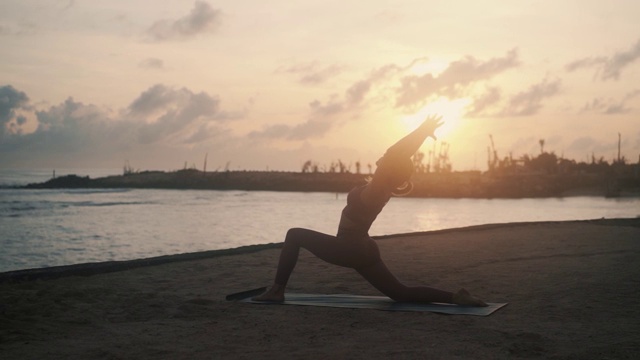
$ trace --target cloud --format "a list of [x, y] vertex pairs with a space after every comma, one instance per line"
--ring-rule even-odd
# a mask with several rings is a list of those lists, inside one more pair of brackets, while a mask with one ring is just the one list
[[33, 35], [38, 33], [38, 27], [36, 24], [29, 22], [22, 22], [18, 24], [13, 26], [4, 25], [0, 24], [0, 36], [5, 35], [10, 36], [8, 35], [20, 36]]
[[557, 79], [553, 81], [549, 81], [546, 79], [540, 83], [532, 85], [530, 88], [511, 97], [508, 102], [505, 108], [502, 110], [501, 115], [506, 116], [528, 116], [536, 114], [542, 107], [542, 101], [559, 93], [561, 86], [561, 81]]
[[396, 107], [412, 107], [417, 105], [421, 105], [432, 96], [445, 96], [451, 98], [460, 96], [471, 85], [477, 82], [488, 80], [508, 70], [520, 65], [517, 49], [513, 49], [507, 53], [504, 57], [495, 58], [485, 61], [481, 61], [471, 56], [467, 56], [462, 59], [453, 62], [440, 74], [435, 76], [430, 73], [418, 76], [418, 75], [405, 76], [401, 81], [401, 85], [397, 92]]
[[331, 121], [327, 121], [327, 119], [317, 118], [315, 119], [311, 119], [303, 123], [293, 127], [291, 129], [289, 132], [288, 139], [293, 140], [304, 140], [316, 137], [320, 137], [329, 131], [333, 127], [333, 123]]
[[[397, 98], [396, 107], [406, 107], [424, 102], [430, 95], [447, 95], [452, 97], [457, 93], [476, 82], [487, 80], [519, 64], [517, 50], [510, 50], [504, 57], [494, 58], [483, 62], [469, 56], [451, 63], [445, 71], [435, 78], [432, 74], [418, 75], [404, 75], [415, 66], [428, 60], [424, 57], [414, 59], [407, 65], [386, 64], [371, 71], [361, 79], [354, 82], [340, 95], [332, 94], [327, 101], [314, 100], [310, 102], [308, 118], [304, 122], [294, 126], [281, 124], [273, 124], [259, 131], [253, 131], [248, 135], [254, 139], [277, 139], [300, 140], [322, 137], [335, 126], [343, 122], [341, 115], [348, 113], [356, 113], [365, 109], [374, 89], [378, 89], [378, 101], [388, 102], [388, 96], [379, 94], [390, 90]], [[313, 64], [306, 64], [279, 71], [300, 74], [314, 73], [318, 68]]]
[[322, 137], [339, 122], [339, 116], [344, 113], [356, 111], [362, 106], [374, 87], [384, 85], [395, 80], [394, 77], [409, 69], [416, 63], [425, 60], [425, 58], [419, 58], [410, 62], [408, 66], [403, 67], [393, 64], [387, 64], [370, 72], [363, 78], [352, 83], [344, 92], [342, 96], [335, 94], [331, 95], [327, 101], [323, 102], [317, 99], [309, 103], [310, 112], [305, 122], [294, 126], [279, 124], [270, 125], [262, 130], [250, 132], [249, 137], [253, 139], [278, 139], [301, 140]]
[[528, 116], [535, 115], [542, 109], [544, 100], [560, 93], [561, 87], [561, 81], [558, 79], [551, 81], [545, 79], [539, 83], [532, 85], [526, 90], [515, 94], [507, 98], [505, 102], [501, 102], [503, 98], [502, 91], [497, 87], [487, 87], [484, 92], [474, 97], [465, 110], [465, 115], [472, 117], [502, 117], [507, 116], [511, 117]]
[[189, 137], [185, 138], [184, 143], [189, 145], [194, 144], [202, 143], [213, 138], [219, 137], [229, 133], [229, 131], [219, 126], [213, 126], [207, 123], [208, 124], [201, 124]]
[[[202, 92], [197, 94], [185, 88], [173, 89], [161, 84], [157, 84], [141, 94], [138, 98], [133, 101], [128, 108], [130, 114], [136, 117], [144, 116], [148, 121], [150, 117], [152, 122], [141, 128], [139, 134], [140, 143], [152, 143], [165, 138], [169, 135], [177, 133], [182, 129], [199, 120], [212, 121], [219, 112], [219, 99]], [[158, 118], [152, 118], [159, 114]]]
[[325, 104], [315, 100], [309, 104], [310, 110], [309, 118], [304, 122], [296, 125], [274, 124], [267, 127], [259, 131], [252, 131], [248, 136], [253, 139], [274, 139], [303, 140], [322, 137], [332, 128], [336, 121], [335, 116], [344, 111], [345, 111], [344, 104], [334, 99]]
[[139, 64], [139, 67], [147, 69], [162, 69], [164, 68], [164, 64], [163, 60], [156, 58], [148, 58], [144, 60]]
[[309, 103], [309, 115], [305, 122], [293, 126], [281, 124], [275, 124], [267, 127], [260, 131], [253, 131], [248, 135], [254, 139], [276, 139], [303, 140], [322, 137], [338, 123], [340, 115], [346, 112], [354, 110], [361, 104], [373, 85], [372, 79], [364, 79], [356, 82], [347, 89], [342, 97], [335, 95], [330, 96], [329, 100], [323, 103], [317, 99]]
[[0, 88], [0, 139], [5, 134], [17, 133], [21, 131], [21, 127], [26, 121], [25, 117], [17, 114], [18, 110], [29, 110], [29, 98], [25, 93], [17, 90], [10, 85], [6, 85], [1, 87]]
[[596, 98], [588, 102], [587, 102], [581, 110], [581, 112], [593, 112], [605, 114], [622, 114], [627, 113], [631, 110], [625, 107], [623, 103], [614, 101], [613, 99]]
[[478, 96], [474, 97], [472, 101], [469, 105], [466, 110], [466, 115], [473, 117], [487, 116], [489, 114], [487, 112], [489, 108], [499, 103], [502, 97], [500, 89], [496, 87], [488, 87], [486, 91]]
[[640, 89], [629, 92], [620, 100], [615, 100], [610, 98], [606, 99], [602, 98], [596, 98], [585, 104], [581, 111], [582, 112], [594, 112], [609, 115], [627, 114], [634, 109], [627, 105], [628, 102], [637, 97], [640, 96]]
[[75, 0], [69, 0], [67, 4], [62, 10], [65, 11], [71, 8], [75, 5]]
[[193, 8], [189, 14], [176, 20], [169, 20], [165, 19], [156, 22], [145, 32], [149, 41], [159, 42], [175, 40], [184, 40], [192, 38], [199, 34], [209, 32], [215, 29], [220, 23], [222, 15], [221, 10], [213, 9], [208, 3], [201, 1], [196, 1]]
[[336, 122], [336, 116], [346, 110], [343, 102], [332, 99], [325, 104], [324, 104], [316, 100], [310, 103], [309, 105], [311, 113], [309, 119], [305, 122], [292, 127], [290, 129], [286, 134], [286, 137], [290, 140], [305, 140], [311, 138], [321, 137], [329, 131], [333, 127]]
[[607, 62], [607, 57], [589, 57], [574, 61], [566, 65], [565, 68], [566, 71], [571, 72], [584, 68], [589, 68], [595, 66], [601, 65]]
[[176, 101], [179, 95], [176, 91], [162, 84], [156, 84], [147, 90], [141, 93], [140, 96], [131, 103], [128, 108], [131, 114], [135, 116], [141, 115], [143, 116], [148, 115], [159, 109], [162, 109], [173, 102]]
[[283, 124], [275, 124], [266, 127], [262, 130], [258, 131], [253, 131], [248, 134], [249, 137], [253, 139], [270, 138], [282, 138], [287, 136], [291, 131], [291, 126]]
[[309, 112], [308, 119], [303, 123], [293, 126], [281, 124], [273, 124], [259, 131], [253, 131], [248, 136], [253, 139], [274, 139], [305, 140], [311, 138], [318, 138], [324, 136], [337, 122], [339, 115], [348, 111], [353, 111], [362, 103], [376, 81], [383, 77], [377, 72], [373, 72], [370, 77], [355, 82], [345, 91], [342, 97], [334, 94], [324, 103], [318, 100], [314, 100], [309, 103]]
[[197, 93], [185, 88], [176, 89], [158, 84], [141, 93], [127, 108], [115, 114], [92, 104], [84, 104], [70, 98], [59, 104], [44, 110], [37, 110], [28, 104], [28, 96], [8, 85], [0, 88], [0, 117], [4, 130], [7, 123], [24, 124], [26, 118], [17, 114], [16, 110], [31, 111], [37, 121], [37, 127], [30, 133], [9, 132], [1, 134], [0, 149], [0, 162], [4, 163], [13, 156], [41, 156], [55, 154], [72, 157], [83, 157], [89, 155], [106, 158], [127, 149], [138, 148], [165, 148], [176, 145], [204, 143], [226, 133], [225, 124], [231, 117], [220, 110], [220, 102], [218, 98], [203, 92]]
[[345, 110], [345, 106], [342, 102], [331, 100], [326, 104], [322, 104], [320, 101], [316, 100], [309, 104], [312, 113], [312, 117], [318, 118], [321, 117], [328, 117], [339, 113]]
[[590, 68], [595, 67], [597, 70], [596, 77], [603, 81], [612, 79], [617, 80], [620, 78], [622, 71], [640, 58], [640, 40], [639, 40], [626, 51], [620, 51], [615, 53], [609, 57], [600, 56], [596, 57], [590, 57], [577, 60], [570, 63], [565, 66], [565, 70], [569, 72], [575, 71], [584, 68]]
[[619, 52], [615, 54], [605, 63], [602, 76], [603, 80], [606, 80], [612, 78], [618, 80], [623, 69], [631, 64], [640, 58], [640, 39], [627, 51]]
[[368, 92], [369, 92], [373, 85], [371, 80], [362, 80], [357, 82], [347, 89], [345, 97], [348, 104], [353, 105], [361, 103], [364, 99]]
[[127, 129], [120, 123], [110, 124], [109, 114], [93, 104], [86, 105], [69, 98], [62, 103], [51, 107], [47, 110], [36, 111], [38, 126], [35, 132], [20, 137], [21, 145], [33, 146], [44, 151], [56, 153], [67, 151], [79, 151], [110, 141], [119, 142], [113, 135]]
[[338, 75], [343, 71], [343, 67], [334, 64], [323, 67], [318, 66], [316, 63], [306, 63], [304, 64], [297, 64], [284, 69], [280, 69], [276, 70], [276, 73], [284, 73], [296, 75], [298, 76], [298, 82], [305, 85], [317, 85], [323, 83], [332, 78]]

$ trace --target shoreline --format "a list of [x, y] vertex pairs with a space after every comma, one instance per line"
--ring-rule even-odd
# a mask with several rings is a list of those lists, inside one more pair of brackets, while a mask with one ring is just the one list
[[[185, 169], [173, 172], [147, 171], [93, 178], [87, 176], [67, 175], [50, 179], [44, 182], [28, 184], [22, 187], [27, 189], [86, 188], [112, 189], [116, 188], [147, 189], [277, 191], [346, 193], [351, 189], [364, 183], [370, 174], [330, 172], [326, 173], [316, 172], [241, 171], [207, 172], [191, 169]], [[483, 173], [479, 171], [466, 171], [462, 172], [417, 173], [412, 176], [413, 188], [408, 197], [429, 198], [537, 198], [575, 196], [598, 196], [611, 197], [640, 196], [640, 180], [639, 176], [592, 173], [568, 173], [546, 174], [533, 172], [527, 173], [501, 174]]]
[[[243, 255], [268, 250], [281, 248], [283, 243], [274, 243], [250, 245], [227, 249], [223, 249], [164, 255], [147, 258], [84, 263], [37, 268], [31, 268], [0, 272], [0, 284], [40, 280], [47, 280], [70, 276], [89, 276], [130, 270], [142, 267], [155, 266], [173, 263], [207, 259], [225, 256]], [[625, 226], [640, 227], [640, 217], [634, 218], [624, 218], [577, 220], [543, 221], [501, 223], [474, 225], [456, 228], [372, 236], [374, 240], [395, 239], [406, 237], [424, 236], [456, 232], [477, 231], [521, 226], [526, 225], [537, 225], [567, 223], [579, 223], [616, 226]]]

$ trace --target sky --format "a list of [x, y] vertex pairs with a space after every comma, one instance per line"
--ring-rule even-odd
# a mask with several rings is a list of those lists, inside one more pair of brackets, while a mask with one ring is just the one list
[[3, 0], [0, 4], [0, 168], [121, 168], [126, 164], [137, 170], [178, 170], [185, 166], [206, 169], [300, 171], [307, 160], [325, 170], [339, 160], [355, 169], [355, 163], [372, 164], [398, 139], [413, 129], [429, 114], [441, 114], [446, 124], [419, 150], [426, 154], [447, 154], [455, 171], [486, 170], [491, 137], [499, 157], [535, 156], [544, 150], [575, 161], [591, 161], [592, 156], [612, 162], [617, 156], [619, 138], [623, 157], [634, 164], [640, 159], [640, 2], [635, 0], [443, 1], [337, 1], [331, 0], [211, 1], [137, 0]]

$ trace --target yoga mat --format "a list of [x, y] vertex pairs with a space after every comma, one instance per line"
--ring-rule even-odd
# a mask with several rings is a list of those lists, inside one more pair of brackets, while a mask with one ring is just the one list
[[478, 307], [436, 303], [412, 303], [396, 302], [385, 296], [371, 296], [336, 294], [331, 295], [311, 294], [304, 294], [286, 293], [284, 302], [264, 302], [251, 300], [251, 297], [261, 293], [265, 288], [251, 290], [227, 296], [227, 300], [236, 300], [244, 303], [268, 305], [289, 305], [312, 306], [342, 308], [365, 309], [372, 309], [388, 311], [400, 311], [431, 312], [455, 315], [464, 315], [487, 316], [508, 304], [506, 303], [488, 303], [488, 307]]

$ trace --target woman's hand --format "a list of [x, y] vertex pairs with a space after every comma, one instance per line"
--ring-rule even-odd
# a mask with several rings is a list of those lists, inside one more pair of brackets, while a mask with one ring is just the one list
[[436, 137], [434, 133], [437, 128], [438, 128], [445, 123], [442, 120], [442, 116], [440, 115], [429, 115], [420, 126], [422, 129], [427, 135], [428, 136], [426, 137], [431, 136], [435, 141]]
[[424, 120], [422, 124], [413, 131], [398, 141], [388, 149], [384, 156], [384, 157], [395, 158], [410, 158], [420, 147], [428, 136], [435, 138], [434, 131], [443, 124], [442, 120], [442, 116], [436, 115], [430, 115]]

